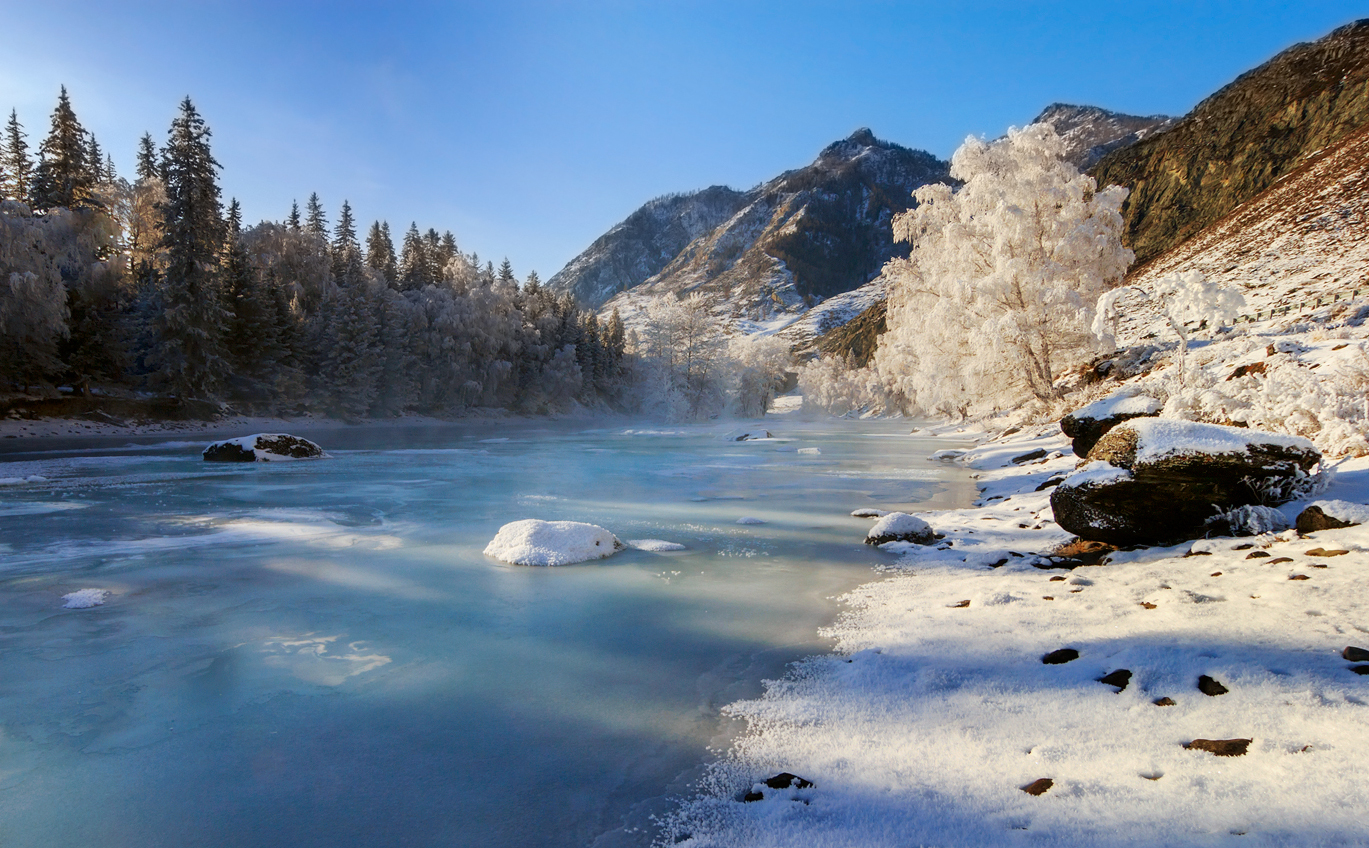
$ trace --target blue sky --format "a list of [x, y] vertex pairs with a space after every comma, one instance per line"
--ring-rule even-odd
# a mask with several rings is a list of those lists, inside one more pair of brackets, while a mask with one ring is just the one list
[[968, 134], [998, 136], [1007, 126], [1024, 124], [1052, 101], [1083, 103], [1137, 114], [1183, 114], [1212, 91], [1282, 49], [1369, 14], [1369, 2], [943, 2], [627, 2], [336, 3], [206, 2], [125, 3], [0, 0], [7, 55], [0, 77], [0, 108], [16, 108], [35, 145], [45, 134], [59, 85], [66, 84], [78, 115], [128, 174], [137, 139], [147, 130], [161, 143], [181, 97], [190, 95], [212, 128], [225, 194], [240, 198], [247, 221], [284, 218], [291, 202], [317, 190], [333, 221], [345, 197], [363, 223], [386, 218], [398, 237], [410, 222], [454, 231], [462, 249], [547, 277], [649, 197], [721, 183], [745, 188], [810, 161], [823, 146], [865, 125], [881, 137], [947, 157]]

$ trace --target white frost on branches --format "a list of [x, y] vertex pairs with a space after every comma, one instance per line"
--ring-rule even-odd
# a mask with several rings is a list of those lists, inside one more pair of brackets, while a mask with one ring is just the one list
[[881, 338], [874, 362], [887, 387], [908, 408], [936, 414], [967, 415], [971, 409], [1016, 405], [1029, 398], [1056, 399], [1061, 372], [1086, 360], [1097, 346], [1090, 328], [1096, 297], [1118, 281], [1135, 256], [1121, 245], [1121, 206], [1128, 192], [1119, 186], [1097, 191], [1094, 181], [1063, 160], [1063, 143], [1050, 125], [1032, 125], [991, 143], [970, 137], [953, 156], [951, 175], [964, 183], [957, 191], [946, 185], [925, 186], [914, 193], [918, 206], [894, 219], [895, 237], [914, 243], [910, 258], [890, 261], [884, 272], [893, 282], [886, 333]]

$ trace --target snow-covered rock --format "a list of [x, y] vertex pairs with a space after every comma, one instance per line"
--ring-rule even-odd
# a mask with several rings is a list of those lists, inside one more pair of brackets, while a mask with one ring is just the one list
[[[1215, 528], [1207, 522], [1238, 507], [1281, 503], [1298, 494], [1308, 481], [1308, 474], [1322, 458], [1310, 442], [1303, 438], [1186, 421], [1139, 419], [1120, 424], [1100, 439], [1088, 456], [1089, 461], [1055, 488], [1049, 499], [1058, 525], [1084, 539], [1118, 545], [1151, 544], [1197, 537]], [[1271, 523], [1270, 517], [1246, 512], [1236, 524]]]
[[600, 526], [580, 522], [527, 519], [505, 524], [483, 551], [485, 555], [511, 564], [535, 566], [559, 566], [608, 557], [624, 547], [614, 534]]
[[87, 609], [102, 605], [109, 594], [107, 590], [95, 588], [88, 588], [62, 595], [64, 609]]
[[1369, 506], [1340, 500], [1318, 500], [1304, 508], [1296, 518], [1296, 528], [1301, 533], [1308, 533], [1330, 529], [1339, 529], [1369, 522]]
[[265, 462], [317, 458], [326, 456], [321, 447], [311, 441], [289, 434], [257, 434], [213, 443], [203, 451], [203, 459], [207, 461], [234, 462]]
[[1074, 453], [1079, 457], [1085, 457], [1101, 437], [1118, 424], [1135, 418], [1158, 416], [1164, 404], [1157, 399], [1125, 390], [1094, 402], [1065, 416], [1060, 422], [1061, 430], [1072, 439]]
[[901, 512], [893, 512], [881, 517], [868, 532], [865, 540], [866, 544], [878, 545], [890, 542], [907, 542], [917, 544], [930, 544], [935, 538], [934, 532], [929, 524], [920, 518]]
[[889, 515], [889, 511], [873, 508], [859, 508], [850, 513], [851, 517], [866, 518], [881, 518]]

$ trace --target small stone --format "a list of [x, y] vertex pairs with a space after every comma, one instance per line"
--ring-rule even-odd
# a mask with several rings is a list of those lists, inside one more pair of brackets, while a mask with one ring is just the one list
[[1251, 543], [1246, 543], [1235, 546], [1232, 550], [1238, 551], [1243, 550], [1249, 550], [1255, 546]]
[[1184, 558], [1194, 557], [1201, 556], [1212, 556], [1212, 553], [1208, 551], [1190, 551], [1184, 555]]
[[1117, 687], [1119, 692], [1125, 690], [1129, 684], [1132, 674], [1131, 670], [1125, 669], [1117, 669], [1098, 679], [1098, 682]]
[[1260, 550], [1250, 552], [1246, 557], [1246, 559], [1250, 559], [1267, 558], [1271, 556], [1268, 552]]
[[1350, 668], [1351, 671], [1359, 675], [1369, 675], [1369, 664], [1364, 665], [1358, 665]]
[[1144, 608], [1150, 610], [1156, 609], [1157, 605], [1151, 602], [1146, 601], [1139, 604]]
[[1050, 578], [1050, 582], [1064, 582], [1067, 578], [1062, 575], [1055, 575]]
[[1326, 569], [1330, 567], [1327, 564], [1323, 563], [1318, 563], [1315, 562], [1307, 564], [1311, 567], [1319, 569]]
[[1161, 697], [1151, 702], [1157, 706], [1173, 706], [1177, 704], [1171, 697]]
[[1040, 778], [1025, 786], [1021, 787], [1022, 791], [1033, 796], [1039, 796], [1044, 794], [1053, 787], [1053, 780], [1049, 778]]
[[1349, 550], [1339, 549], [1327, 549], [1319, 547], [1305, 552], [1306, 556], [1325, 557], [1333, 557], [1348, 554]]
[[742, 801], [747, 802], [763, 801], [764, 795], [760, 792], [750, 791], [743, 795]]
[[957, 602], [953, 604], [949, 605], [948, 604], [949, 608], [966, 608], [970, 606], [971, 602], [968, 598]]
[[1034, 490], [1038, 492], [1057, 486], [1066, 479], [1063, 475], [1050, 478], [1038, 485]]
[[1214, 572], [1210, 574], [1210, 577], [1219, 577], [1223, 575], [1223, 572], [1218, 571], [1220, 572]]
[[1351, 646], [1347, 646], [1342, 653], [1343, 659], [1352, 662], [1369, 662], [1369, 651], [1363, 648]]
[[1229, 692], [1227, 688], [1210, 676], [1204, 675], [1199, 677], [1197, 688], [1204, 694], [1213, 697], [1225, 694]]
[[1043, 449], [1038, 449], [1012, 458], [1011, 462], [1015, 464], [1022, 464], [1040, 459], [1044, 459], [1047, 455], [1047, 451]]
[[1041, 660], [1043, 664], [1064, 664], [1079, 658], [1079, 653], [1076, 649], [1070, 648], [1063, 648], [1051, 652], [1043, 656]]
[[1249, 744], [1254, 740], [1247, 738], [1221, 740], [1195, 739], [1183, 746], [1187, 749], [1207, 751], [1217, 756], [1240, 756], [1246, 754]]
[[1294, 581], [1303, 581], [1311, 579], [1308, 575], [1303, 574], [1294, 574], [1287, 579]]
[[1073, 589], [1068, 591], [1070, 591], [1070, 593], [1080, 593], [1084, 590], [1082, 589]]
[[815, 785], [811, 782], [791, 773], [783, 772], [763, 781], [765, 785], [773, 789], [795, 788], [800, 789], [809, 788]]
[[1272, 565], [1279, 564], [1289, 562], [1293, 562], [1293, 559], [1288, 557], [1278, 557], [1273, 559], [1267, 564]]
[[1053, 596], [1043, 596], [1043, 600], [1053, 601], [1056, 598]]

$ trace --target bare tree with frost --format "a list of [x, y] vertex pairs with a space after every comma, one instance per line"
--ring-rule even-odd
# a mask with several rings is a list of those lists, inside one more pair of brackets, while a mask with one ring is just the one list
[[1135, 256], [1121, 244], [1121, 206], [1128, 190], [1116, 186], [1097, 191], [1094, 181], [1063, 160], [1063, 143], [1050, 125], [1039, 124], [1009, 131], [1007, 137], [990, 143], [971, 137], [955, 153], [950, 174], [964, 183], [958, 190], [943, 184], [920, 187], [914, 194], [917, 206], [894, 219], [895, 238], [913, 243], [910, 258], [892, 260], [884, 271], [893, 281], [886, 332], [881, 338], [874, 362], [889, 389], [908, 408], [933, 413], [965, 416], [974, 408], [1013, 406], [1032, 398], [1047, 401], [1059, 398], [1058, 377], [1093, 353], [1097, 343], [1090, 329], [1096, 298], [1120, 279]]

